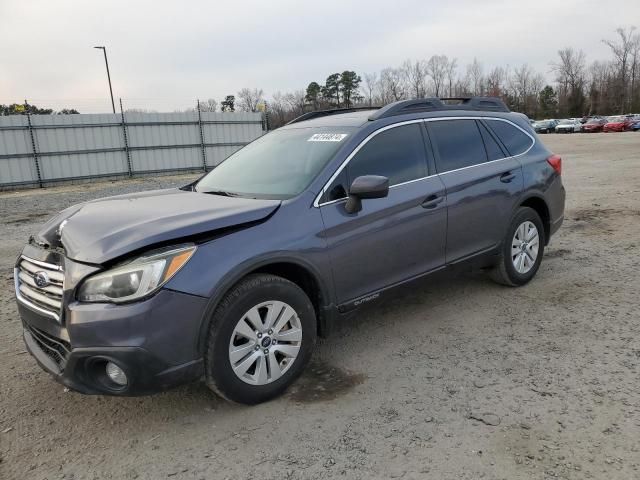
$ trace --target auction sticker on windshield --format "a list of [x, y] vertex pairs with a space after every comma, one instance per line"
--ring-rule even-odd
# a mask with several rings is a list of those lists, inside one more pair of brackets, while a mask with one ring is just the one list
[[348, 134], [332, 133], [323, 133], [321, 134], [315, 134], [310, 137], [307, 141], [318, 142], [339, 142], [349, 135]]

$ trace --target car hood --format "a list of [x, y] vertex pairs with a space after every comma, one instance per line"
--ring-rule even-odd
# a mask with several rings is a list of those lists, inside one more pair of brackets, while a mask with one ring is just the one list
[[250, 199], [192, 192], [178, 189], [167, 189], [110, 197], [73, 206], [65, 210], [47, 222], [34, 239], [37, 243], [64, 248], [66, 257], [80, 262], [100, 264], [139, 249], [157, 244], [253, 223], [265, 219], [277, 209], [281, 202], [277, 200]]

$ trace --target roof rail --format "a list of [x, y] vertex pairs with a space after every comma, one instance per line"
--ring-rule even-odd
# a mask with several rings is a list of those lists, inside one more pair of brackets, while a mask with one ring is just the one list
[[327, 116], [346, 113], [359, 111], [370, 110], [375, 110], [381, 107], [350, 107], [348, 108], [340, 108], [328, 110], [321, 110], [309, 112], [303, 114], [297, 117], [290, 121], [285, 125], [287, 125], [317, 118]]
[[494, 97], [481, 97], [460, 97], [438, 98], [434, 97], [430, 98], [398, 101], [385, 106], [368, 116], [371, 121], [392, 116], [412, 113], [436, 111], [459, 110], [493, 111], [504, 112], [511, 112], [500, 98]]

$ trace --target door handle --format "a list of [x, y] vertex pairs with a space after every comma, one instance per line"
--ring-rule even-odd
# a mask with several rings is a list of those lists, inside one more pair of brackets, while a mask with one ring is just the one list
[[516, 176], [516, 175], [510, 172], [506, 172], [500, 176], [500, 181], [504, 183], [510, 183]]
[[433, 209], [434, 208], [440, 203], [444, 200], [444, 196], [430, 195], [424, 200], [421, 204], [422, 207], [428, 209]]

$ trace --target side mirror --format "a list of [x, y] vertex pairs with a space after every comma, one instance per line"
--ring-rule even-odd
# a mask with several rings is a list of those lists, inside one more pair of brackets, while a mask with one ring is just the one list
[[356, 178], [351, 185], [348, 198], [344, 208], [349, 213], [355, 213], [361, 210], [361, 199], [368, 199], [383, 198], [388, 195], [389, 187], [389, 181], [387, 177], [374, 175], [364, 175]]

